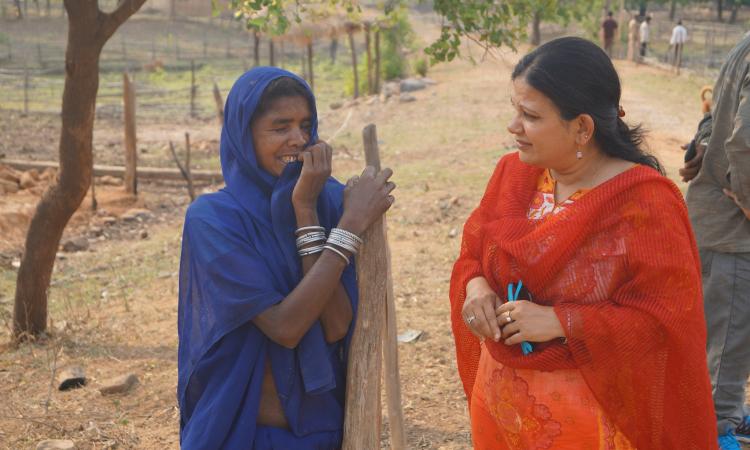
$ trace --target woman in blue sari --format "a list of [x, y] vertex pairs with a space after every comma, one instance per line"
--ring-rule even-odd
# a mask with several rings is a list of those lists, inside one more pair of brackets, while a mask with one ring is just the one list
[[282, 69], [263, 67], [250, 70], [236, 81], [226, 100], [220, 150], [225, 189], [199, 198], [189, 207], [185, 220], [180, 268], [179, 314], [178, 399], [181, 412], [180, 436], [183, 449], [333, 449], [341, 447], [343, 423], [346, 364], [357, 305], [355, 270], [351, 261], [361, 242], [358, 237], [393, 204], [391, 172], [388, 168], [377, 174], [371, 166], [344, 186], [331, 177], [331, 148], [317, 138], [317, 116], [313, 94], [304, 80]]

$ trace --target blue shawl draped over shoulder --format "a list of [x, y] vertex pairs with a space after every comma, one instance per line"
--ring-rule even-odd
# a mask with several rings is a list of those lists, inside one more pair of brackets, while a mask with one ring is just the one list
[[[178, 354], [178, 400], [181, 412], [180, 436], [183, 449], [253, 449], [265, 363], [269, 360], [281, 403], [292, 433], [301, 438], [316, 432], [342, 430], [347, 352], [353, 326], [345, 339], [333, 344], [326, 343], [320, 322], [315, 322], [296, 348], [291, 350], [272, 342], [251, 322], [254, 317], [283, 300], [297, 285], [302, 277], [301, 262], [297, 254], [294, 233], [296, 222], [290, 196], [301, 171], [301, 163], [289, 163], [278, 178], [261, 169], [256, 160], [250, 125], [251, 119], [263, 92], [271, 81], [280, 77], [291, 77], [311, 91], [305, 81], [290, 72], [268, 66], [249, 70], [236, 81], [227, 98], [220, 147], [221, 164], [226, 187], [219, 192], [201, 196], [188, 209], [185, 220], [180, 268], [178, 318], [179, 349]], [[331, 177], [320, 196], [317, 204], [320, 223], [328, 230], [337, 224], [342, 212], [343, 186]], [[356, 315], [357, 293], [354, 267], [350, 264], [341, 278]], [[311, 142], [317, 140], [317, 114], [313, 104]]]

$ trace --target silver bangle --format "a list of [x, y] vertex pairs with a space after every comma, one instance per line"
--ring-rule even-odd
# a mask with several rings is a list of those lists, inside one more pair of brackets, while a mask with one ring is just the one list
[[320, 253], [324, 250], [324, 246], [323, 245], [319, 245], [317, 246], [309, 247], [307, 248], [298, 250], [298, 253], [300, 257], [302, 257]]
[[349, 258], [342, 252], [334, 247], [326, 244], [322, 248], [327, 249], [334, 252], [338, 255], [345, 260], [347, 267], [350, 263]]
[[308, 244], [315, 242], [325, 241], [326, 237], [324, 232], [309, 232], [311, 233], [306, 233], [297, 237], [296, 240], [296, 245], [298, 249]]
[[355, 255], [358, 253], [358, 247], [356, 242], [352, 241], [339, 240], [337, 236], [331, 235], [326, 243], [331, 244], [344, 249]]
[[342, 234], [356, 241], [360, 244], [363, 244], [363, 240], [355, 234], [343, 229], [337, 228], [332, 228], [330, 233]]
[[296, 230], [294, 234], [297, 234], [304, 231], [314, 231], [325, 232], [325, 228], [321, 226], [304, 226], [306, 227], [301, 227]]

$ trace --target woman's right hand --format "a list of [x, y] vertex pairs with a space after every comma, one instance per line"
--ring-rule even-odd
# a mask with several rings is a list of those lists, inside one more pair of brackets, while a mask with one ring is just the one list
[[466, 298], [463, 306], [462, 313], [463, 319], [470, 331], [481, 340], [488, 338], [492, 339], [497, 342], [501, 336], [501, 332], [495, 312], [495, 308], [500, 307], [500, 299], [491, 288], [484, 277], [476, 277], [468, 282], [466, 288]]
[[374, 167], [368, 165], [360, 176], [352, 177], [347, 183], [344, 193], [343, 214], [338, 226], [359, 236], [389, 209], [394, 201], [394, 197], [390, 194], [396, 187], [394, 183], [388, 181], [392, 175], [392, 169], [386, 168], [377, 173]]

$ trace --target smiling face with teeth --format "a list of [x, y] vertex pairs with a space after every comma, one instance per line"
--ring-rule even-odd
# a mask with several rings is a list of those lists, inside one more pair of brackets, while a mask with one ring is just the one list
[[312, 124], [312, 115], [307, 99], [301, 96], [280, 96], [269, 103], [260, 116], [253, 118], [251, 128], [256, 157], [259, 166], [272, 175], [279, 177], [287, 163], [296, 161], [298, 156], [310, 139]]

